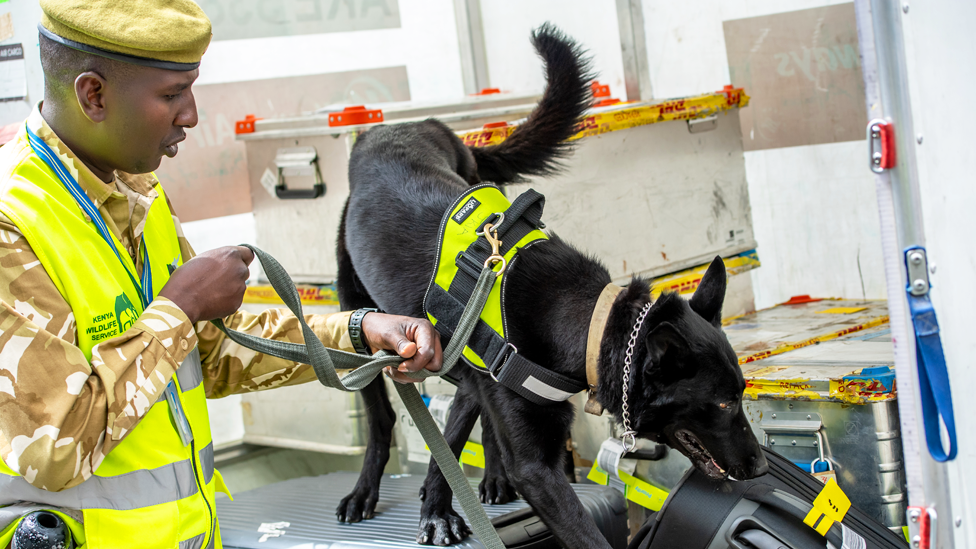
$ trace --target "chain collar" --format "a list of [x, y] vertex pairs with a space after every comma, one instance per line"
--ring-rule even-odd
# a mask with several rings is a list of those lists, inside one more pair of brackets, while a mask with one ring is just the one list
[[628, 390], [630, 382], [630, 373], [633, 355], [639, 333], [643, 323], [653, 303], [649, 301], [641, 311], [637, 319], [631, 335], [625, 355], [623, 377], [622, 402], [622, 415], [624, 432], [621, 436], [621, 442], [624, 448], [625, 452], [632, 452], [636, 447], [636, 433], [631, 426], [628, 399]]

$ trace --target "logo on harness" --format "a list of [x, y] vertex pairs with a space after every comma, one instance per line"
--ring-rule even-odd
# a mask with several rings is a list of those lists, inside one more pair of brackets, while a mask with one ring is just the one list
[[452, 220], [461, 225], [482, 203], [475, 197], [471, 197], [452, 217]]

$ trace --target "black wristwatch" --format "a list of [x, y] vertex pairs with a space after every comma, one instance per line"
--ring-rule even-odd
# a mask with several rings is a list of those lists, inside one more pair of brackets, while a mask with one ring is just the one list
[[362, 322], [365, 315], [371, 312], [378, 312], [377, 308], [362, 308], [353, 312], [349, 320], [348, 329], [349, 334], [353, 347], [357, 353], [368, 356], [371, 354], [363, 336], [362, 327]]

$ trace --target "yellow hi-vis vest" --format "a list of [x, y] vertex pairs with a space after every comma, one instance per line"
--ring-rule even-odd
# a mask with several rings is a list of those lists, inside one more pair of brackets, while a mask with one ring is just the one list
[[[213, 448], [198, 349], [194, 349], [178, 370], [167, 396], [156, 401], [126, 438], [107, 455], [90, 478], [79, 485], [56, 493], [35, 488], [4, 463], [0, 461], [0, 500], [32, 502], [68, 511], [61, 515], [68, 523], [77, 542], [87, 548], [197, 549], [220, 546], [215, 503], [215, 486], [222, 483], [214, 468]], [[130, 257], [113, 235], [113, 242], [126, 264], [122, 263], [52, 169], [31, 146], [23, 127], [15, 139], [0, 149], [0, 211], [14, 223], [26, 239], [73, 312], [77, 327], [78, 344], [90, 361], [93, 345], [122, 333], [143, 313], [142, 301], [126, 270], [136, 273]], [[148, 248], [154, 297], [169, 279], [169, 265], [178, 266], [183, 263], [174, 222], [161, 187], [157, 185], [158, 194], [147, 215], [142, 244]], [[17, 520], [0, 533], [0, 547], [5, 547], [13, 535]], [[175, 421], [185, 421], [184, 437], [192, 439], [185, 446]], [[69, 516], [80, 509], [83, 525]]]
[[444, 345], [451, 338], [487, 259], [492, 250], [486, 239], [477, 234], [489, 222], [496, 226], [501, 243], [499, 251], [506, 261], [506, 267], [502, 275], [496, 279], [478, 321], [462, 354], [462, 360], [482, 373], [488, 373], [497, 381], [532, 402], [545, 405], [564, 401], [585, 388], [585, 384], [556, 373], [521, 356], [506, 336], [505, 289], [512, 270], [517, 268], [519, 252], [549, 239], [540, 229], [544, 197], [531, 188], [510, 203], [496, 186], [478, 184], [461, 195], [445, 213], [441, 221], [435, 265], [424, 300], [425, 313], [441, 335]]

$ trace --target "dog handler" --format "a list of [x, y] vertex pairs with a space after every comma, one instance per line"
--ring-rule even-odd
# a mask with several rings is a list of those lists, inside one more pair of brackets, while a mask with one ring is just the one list
[[[76, 544], [90, 548], [123, 547], [196, 549], [221, 546], [214, 504], [214, 491], [227, 491], [215, 467], [206, 399], [316, 380], [312, 367], [260, 354], [233, 344], [207, 320], [223, 317], [230, 328], [278, 340], [302, 342], [300, 325], [289, 311], [270, 310], [257, 316], [239, 311], [252, 254], [246, 247], [227, 247], [194, 256], [162, 187], [152, 173], [164, 155], [173, 157], [186, 132], [198, 119], [191, 87], [211, 37], [211, 24], [200, 8], [189, 0], [41, 0], [40, 48], [46, 94], [10, 143], [0, 148], [0, 548], [6, 548], [22, 515], [37, 509], [51, 510], [68, 524]], [[390, 349], [407, 359], [391, 376], [404, 382], [403, 370], [440, 369], [441, 351], [437, 334], [426, 320], [378, 314], [307, 315], [308, 322], [326, 346], [348, 350]], [[353, 345], [349, 323], [367, 340]]]

